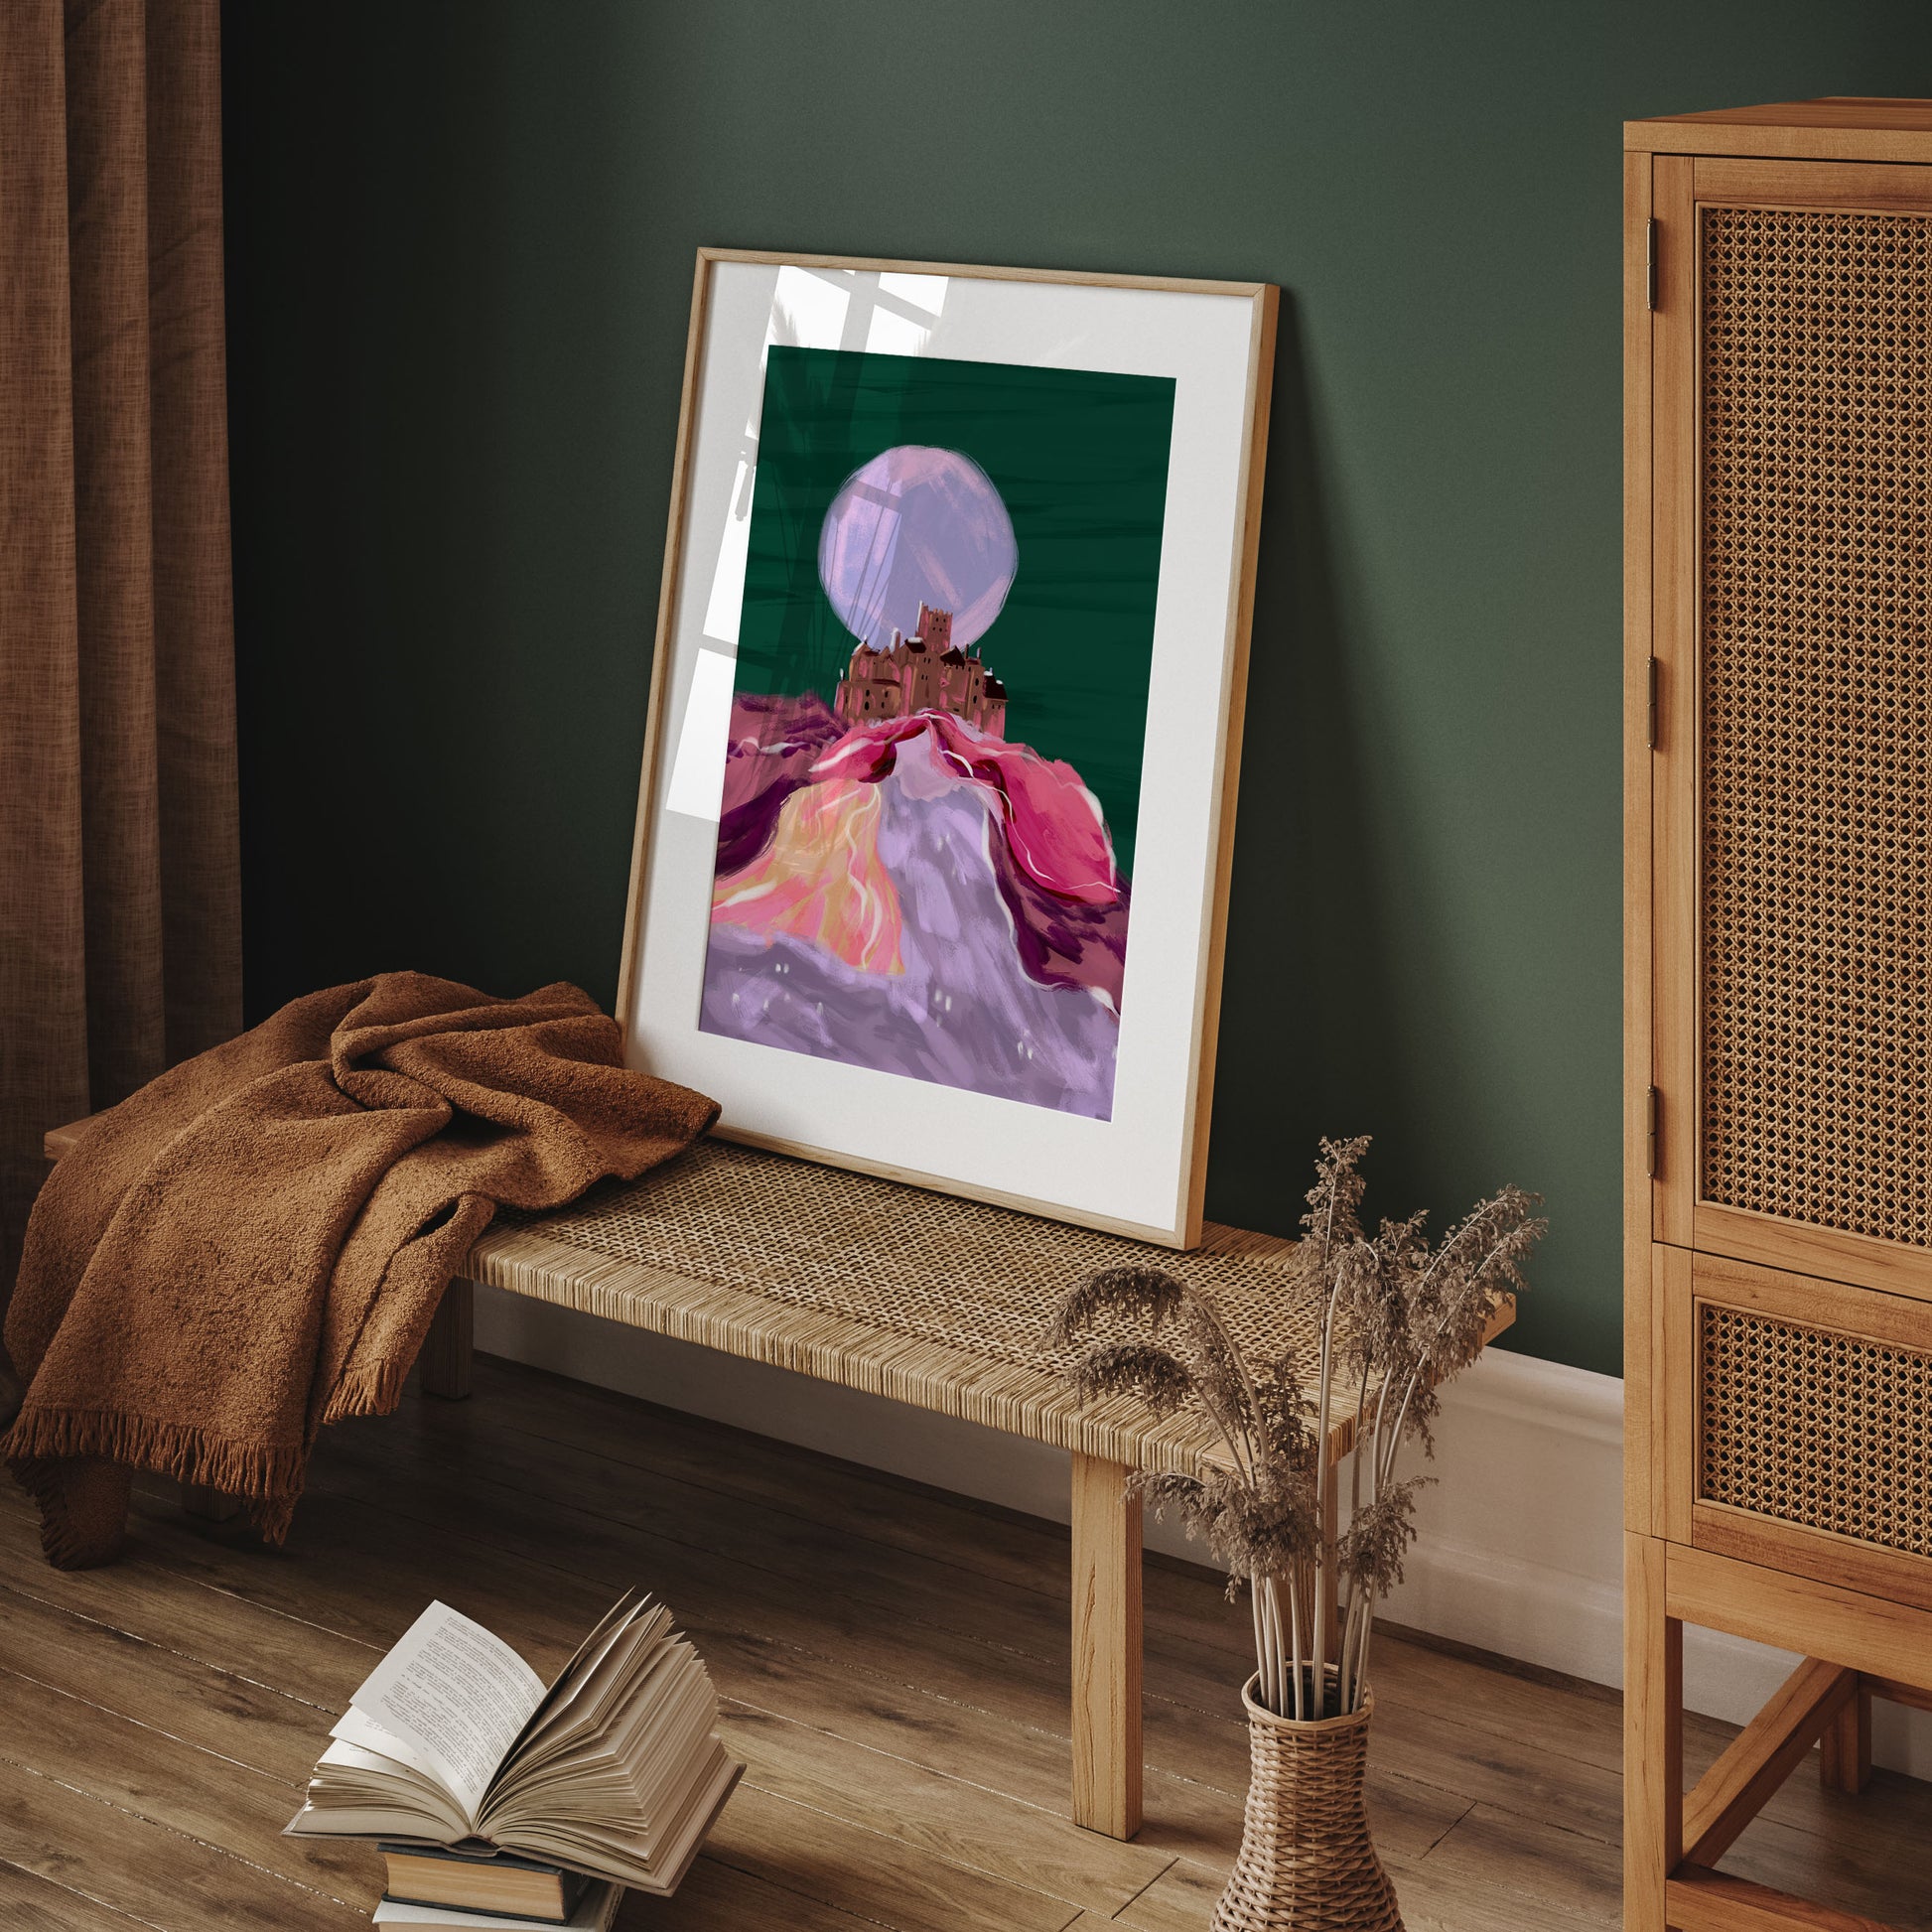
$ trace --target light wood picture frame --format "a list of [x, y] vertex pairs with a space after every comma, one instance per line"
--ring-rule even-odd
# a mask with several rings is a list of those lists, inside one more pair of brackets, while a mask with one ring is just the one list
[[1179, 1247], [1199, 1238], [1278, 298], [1274, 286], [707, 248], [697, 258], [617, 1010], [631, 1063], [719, 1097], [724, 1137]]

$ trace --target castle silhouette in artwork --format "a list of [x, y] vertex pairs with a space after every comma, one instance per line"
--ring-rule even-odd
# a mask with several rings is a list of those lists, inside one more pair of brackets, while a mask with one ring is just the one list
[[1003, 738], [1008, 691], [1002, 681], [987, 670], [976, 643], [966, 652], [951, 643], [952, 614], [920, 603], [914, 633], [903, 636], [896, 626], [890, 647], [876, 648], [862, 641], [854, 650], [837, 690], [834, 708], [838, 717], [849, 726], [902, 717], [926, 710], [949, 712], [993, 738]]

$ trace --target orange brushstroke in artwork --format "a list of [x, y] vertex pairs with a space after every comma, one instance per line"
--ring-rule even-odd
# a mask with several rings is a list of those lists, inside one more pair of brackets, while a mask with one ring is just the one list
[[770, 937], [783, 933], [815, 943], [858, 970], [889, 975], [901, 974], [899, 901], [878, 853], [878, 830], [884, 803], [879, 785], [864, 779], [830, 779], [795, 792], [783, 803], [772, 839], [752, 864], [715, 884], [712, 918]]

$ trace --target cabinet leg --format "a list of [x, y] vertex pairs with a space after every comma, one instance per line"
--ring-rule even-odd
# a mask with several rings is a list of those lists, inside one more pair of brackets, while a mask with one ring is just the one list
[[1821, 1781], [1826, 1788], [1855, 1795], [1863, 1790], [1870, 1778], [1871, 1692], [1862, 1679], [1857, 1691], [1826, 1727], [1821, 1738]]
[[1665, 1544], [1658, 1538], [1625, 1533], [1624, 1814], [1624, 1932], [1666, 1932], [1666, 1882], [1683, 1858], [1682, 1684], [1682, 1623], [1667, 1614]]
[[474, 1322], [474, 1287], [467, 1279], [453, 1278], [445, 1292], [419, 1354], [423, 1394], [453, 1400], [467, 1398], [471, 1393]]
[[1139, 1496], [1126, 1494], [1127, 1465], [1075, 1451], [1072, 1456], [1072, 1814], [1076, 1824], [1117, 1839], [1131, 1839], [1142, 1824], [1142, 1508]]

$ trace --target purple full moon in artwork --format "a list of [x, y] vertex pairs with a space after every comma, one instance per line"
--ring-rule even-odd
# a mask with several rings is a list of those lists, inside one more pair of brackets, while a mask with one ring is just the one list
[[983, 634], [998, 616], [1017, 571], [1017, 548], [1012, 521], [997, 489], [983, 469], [963, 454], [928, 446], [906, 445], [888, 449], [861, 467], [843, 484], [826, 514], [820, 533], [818, 566], [821, 583], [843, 625], [875, 649], [889, 646], [894, 628], [912, 633], [920, 603], [952, 613], [951, 642], [964, 648]]

